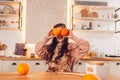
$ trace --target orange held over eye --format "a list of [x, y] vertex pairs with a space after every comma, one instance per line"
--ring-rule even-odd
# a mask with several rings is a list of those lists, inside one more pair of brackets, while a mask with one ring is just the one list
[[56, 36], [59, 36], [60, 34], [60, 29], [59, 28], [55, 28], [52, 30], [52, 34]]
[[65, 28], [61, 30], [61, 35], [63, 36], [67, 36], [68, 34], [68, 29]]
[[93, 74], [87, 74], [81, 79], [84, 80], [101, 80], [99, 77]]
[[21, 75], [26, 75], [29, 71], [29, 65], [28, 67], [27, 63], [20, 63], [17, 67], [17, 72]]

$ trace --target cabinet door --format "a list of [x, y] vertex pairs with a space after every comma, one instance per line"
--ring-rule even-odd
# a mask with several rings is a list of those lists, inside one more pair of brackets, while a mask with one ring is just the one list
[[83, 61], [79, 61], [73, 68], [73, 72], [85, 72], [85, 63], [87, 63]]
[[27, 61], [28, 64], [30, 69], [30, 72], [42, 72], [46, 71], [48, 67], [46, 63], [46, 61], [40, 60], [35, 60], [33, 61]]
[[16, 69], [19, 63], [24, 62], [22, 61], [4, 61], [0, 62], [2, 63], [1, 67], [2, 65], [2, 70], [0, 71], [5, 72], [16, 72]]
[[110, 63], [109, 61], [110, 68], [110, 72], [113, 76], [120, 77], [119, 75], [120, 73], [120, 61], [111, 61]]

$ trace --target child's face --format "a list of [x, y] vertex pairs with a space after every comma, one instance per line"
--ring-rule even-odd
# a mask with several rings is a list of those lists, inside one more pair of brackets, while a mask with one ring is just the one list
[[65, 38], [64, 36], [57, 36], [56, 38], [58, 42], [62, 42]]

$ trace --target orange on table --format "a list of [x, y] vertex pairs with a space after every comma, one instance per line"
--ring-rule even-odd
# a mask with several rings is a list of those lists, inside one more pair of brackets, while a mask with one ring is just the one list
[[28, 67], [27, 63], [23, 62], [24, 63], [20, 63], [17, 67], [17, 70], [18, 74], [22, 75], [26, 75], [29, 71], [29, 65]]
[[67, 36], [68, 34], [68, 29], [65, 28], [61, 30], [61, 35], [63, 36]]
[[81, 79], [84, 80], [101, 80], [99, 77], [93, 74], [87, 74]]
[[58, 36], [60, 35], [60, 31], [62, 31], [58, 28], [54, 28], [52, 31], [53, 35]]

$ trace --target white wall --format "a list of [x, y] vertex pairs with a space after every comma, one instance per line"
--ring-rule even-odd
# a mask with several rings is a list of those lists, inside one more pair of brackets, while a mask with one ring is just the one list
[[26, 22], [26, 42], [29, 43], [34, 43], [34, 44], [38, 42], [39, 40], [43, 39], [46, 34], [47, 34], [50, 29], [52, 29], [55, 24], [60, 23], [65, 23], [66, 25], [67, 21], [67, 0], [27, 0], [27, 7]]

